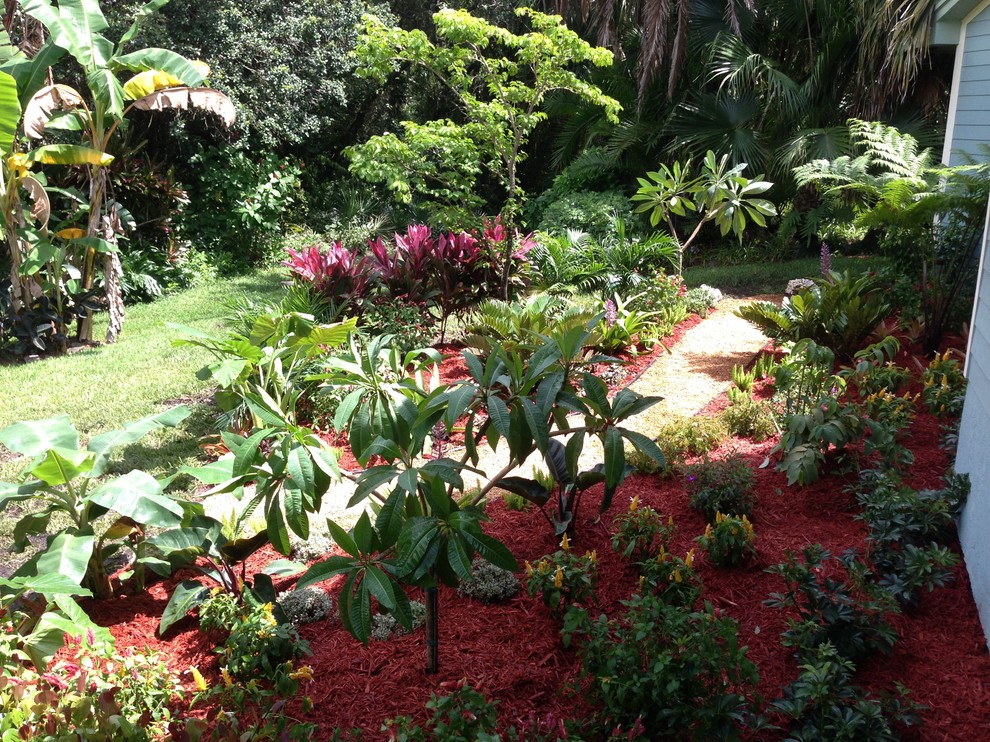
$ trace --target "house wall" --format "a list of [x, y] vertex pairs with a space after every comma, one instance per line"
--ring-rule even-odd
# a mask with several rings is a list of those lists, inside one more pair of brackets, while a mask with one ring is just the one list
[[[988, 238], [985, 230], [975, 305], [972, 318], [966, 369], [968, 388], [961, 422], [956, 464], [956, 471], [970, 473], [972, 490], [960, 522], [960, 538], [975, 599], [986, 636], [990, 637], [990, 492], [990, 262], [986, 258]], [[962, 150], [975, 157], [984, 154], [978, 145], [990, 142], [990, 0], [979, 4], [962, 24], [950, 108], [944, 160], [950, 164], [962, 164], [966, 159], [957, 150]]]

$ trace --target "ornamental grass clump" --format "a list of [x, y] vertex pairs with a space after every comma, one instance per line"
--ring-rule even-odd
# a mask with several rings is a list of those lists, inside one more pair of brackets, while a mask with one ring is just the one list
[[649, 506], [639, 508], [639, 496], [632, 497], [628, 511], [615, 518], [614, 523], [616, 530], [611, 539], [613, 549], [626, 558], [637, 562], [644, 561], [656, 553], [655, 543], [658, 539], [661, 546], [668, 546], [675, 530], [672, 516], [665, 521], [661, 514]]
[[716, 516], [715, 522], [707, 524], [704, 534], [696, 538], [697, 542], [715, 564], [721, 567], [741, 565], [757, 554], [754, 543], [755, 534], [751, 523], [746, 515], [739, 517], [724, 514], [719, 512]]

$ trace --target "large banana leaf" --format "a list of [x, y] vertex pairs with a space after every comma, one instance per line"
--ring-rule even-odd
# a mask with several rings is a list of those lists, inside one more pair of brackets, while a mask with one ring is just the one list
[[152, 430], [163, 427], [175, 427], [192, 413], [189, 408], [183, 405], [124, 424], [122, 429], [101, 434], [92, 438], [87, 445], [87, 449], [97, 455], [91, 476], [97, 477], [102, 475], [109, 460], [111, 452], [117, 447], [136, 442]]
[[111, 62], [109, 66], [115, 71], [127, 69], [134, 72], [157, 71], [167, 73], [179, 79], [185, 85], [192, 87], [202, 84], [205, 78], [203, 72], [189, 60], [177, 53], [170, 50], [157, 48], [148, 48], [116, 57]]
[[28, 456], [37, 456], [52, 448], [78, 449], [78, 433], [72, 424], [68, 415], [62, 415], [57, 417], [34, 421], [24, 421], [14, 423], [0, 431], [0, 442], [10, 450]]
[[184, 511], [178, 502], [162, 493], [161, 485], [154, 477], [140, 470], [134, 470], [95, 489], [86, 499], [91, 502], [130, 518], [138, 523], [159, 527], [169, 527], [178, 525], [182, 522]]
[[50, 574], [60, 574], [77, 584], [81, 584], [86, 574], [89, 561], [92, 555], [95, 539], [93, 532], [88, 529], [80, 534], [63, 531], [54, 537], [44, 552], [40, 552], [26, 562], [14, 573], [14, 577], [23, 577]]
[[133, 105], [135, 109], [148, 111], [174, 109], [181, 110], [188, 110], [192, 108], [210, 111], [218, 115], [223, 121], [226, 126], [231, 126], [236, 118], [236, 110], [231, 100], [218, 91], [208, 88], [174, 88], [157, 91], [136, 101]]
[[157, 70], [149, 70], [137, 74], [123, 85], [125, 96], [128, 100], [135, 100], [151, 94], [162, 89], [183, 86], [182, 81], [169, 73]]
[[17, 127], [20, 117], [21, 109], [17, 93], [17, 85], [15, 79], [10, 75], [4, 72], [0, 72], [0, 155], [6, 156], [12, 152]]
[[29, 101], [24, 111], [24, 132], [30, 138], [39, 139], [44, 135], [45, 127], [55, 110], [65, 111], [78, 108], [84, 105], [82, 97], [76, 90], [69, 86], [60, 84], [53, 84], [41, 88]]
[[122, 84], [109, 69], [103, 67], [91, 71], [87, 75], [87, 83], [93, 95], [95, 101], [112, 116], [117, 119], [123, 118], [124, 110], [125, 96]]
[[0, 67], [14, 77], [17, 82], [19, 99], [22, 109], [26, 106], [31, 97], [47, 83], [47, 71], [64, 56], [65, 50], [58, 46], [48, 39], [35, 56], [29, 59], [23, 55], [19, 55], [4, 62]]
[[67, 51], [87, 70], [106, 66], [113, 53], [113, 45], [99, 33], [109, 27], [96, 0], [61, 0], [57, 8], [48, 0], [25, 0], [22, 4], [24, 12], [42, 22], [48, 30], [54, 43]]
[[110, 164], [113, 160], [112, 156], [98, 150], [80, 145], [55, 144], [40, 147], [27, 154], [27, 159], [31, 162], [46, 164], [69, 165], [98, 165], [105, 166]]

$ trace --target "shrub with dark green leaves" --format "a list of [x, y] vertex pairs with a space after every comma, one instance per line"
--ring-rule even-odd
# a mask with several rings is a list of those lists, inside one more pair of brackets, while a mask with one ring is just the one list
[[751, 516], [755, 502], [753, 492], [755, 477], [753, 472], [741, 455], [735, 453], [721, 460], [712, 460], [706, 457], [700, 462], [682, 467], [682, 473], [685, 478], [685, 488], [690, 498], [690, 507], [705, 514], [708, 521], [713, 523], [718, 513], [739, 516]]
[[739, 565], [752, 558], [757, 553], [754, 544], [755, 534], [751, 523], [745, 515], [739, 517], [717, 513], [714, 523], [707, 524], [705, 532], [696, 541], [715, 564], [722, 567]]
[[857, 517], [866, 523], [869, 529], [867, 540], [869, 557], [877, 573], [879, 584], [886, 589], [904, 606], [916, 603], [922, 590], [930, 591], [951, 581], [954, 569], [961, 559], [945, 545], [954, 537], [957, 500], [951, 486], [943, 490], [928, 490], [917, 492], [906, 486], [890, 471], [879, 473], [869, 470], [871, 474], [858, 484], [858, 499], [864, 511]]
[[772, 703], [772, 709], [782, 714], [793, 722], [787, 738], [796, 742], [816, 742], [823, 740], [894, 742], [901, 738], [898, 727], [919, 724], [921, 720], [917, 713], [921, 707], [909, 701], [907, 689], [898, 682], [896, 695], [887, 694], [876, 697], [851, 682], [856, 669], [854, 663], [826, 641], [809, 652], [801, 665], [798, 678], [784, 689], [784, 696]]
[[602, 240], [612, 232], [615, 215], [624, 218], [630, 226], [638, 221], [627, 197], [621, 190], [598, 191], [583, 190], [563, 194], [545, 206], [536, 229], [547, 232], [558, 232], [566, 230], [579, 230], [587, 233], [597, 240]]
[[898, 606], [890, 592], [878, 585], [870, 568], [851, 550], [835, 558], [818, 543], [803, 548], [803, 560], [788, 550], [785, 563], [770, 567], [767, 571], [784, 579], [787, 588], [784, 592], [772, 593], [767, 604], [773, 607], [793, 611], [782, 639], [785, 646], [794, 647], [803, 658], [825, 643], [831, 643], [841, 656], [854, 661], [872, 650], [890, 651], [897, 639], [896, 631], [886, 619], [887, 614], [898, 612]]
[[950, 352], [946, 351], [942, 356], [936, 355], [926, 369], [922, 377], [923, 385], [922, 395], [926, 406], [931, 413], [941, 417], [956, 417], [961, 415], [965, 397], [966, 379], [958, 362], [950, 357]]
[[856, 275], [846, 272], [830, 272], [827, 277], [818, 280], [812, 288], [785, 298], [780, 307], [769, 301], [757, 301], [739, 308], [737, 314], [755, 325], [769, 337], [781, 341], [812, 340], [831, 349], [842, 360], [850, 361], [880, 322], [890, 314], [891, 306], [887, 300], [882, 280], [868, 273]]
[[597, 554], [590, 552], [579, 555], [568, 549], [564, 548], [550, 555], [544, 556], [534, 564], [526, 563], [526, 590], [530, 598], [540, 596], [545, 604], [555, 613], [562, 612], [570, 603], [586, 603], [594, 599], [594, 592], [598, 578]]
[[287, 663], [310, 654], [308, 642], [301, 638], [293, 625], [280, 623], [276, 618], [271, 603], [254, 603], [235, 622], [223, 647], [217, 650], [221, 655], [221, 664], [236, 678], [250, 680], [259, 677], [272, 680], [283, 674]]
[[738, 640], [738, 624], [709, 605], [696, 613], [667, 603], [651, 592], [637, 593], [623, 603], [627, 611], [620, 617], [591, 619], [584, 608], [569, 608], [563, 632], [564, 644], [577, 643], [589, 697], [600, 706], [601, 730], [639, 727], [645, 740], [677, 740], [738, 739], [751, 707], [750, 699], [758, 679], [757, 669]]
[[667, 551], [665, 547], [661, 546], [657, 555], [641, 562], [637, 565], [641, 575], [644, 587], [648, 587], [667, 604], [690, 608], [696, 604], [701, 594], [701, 582], [693, 568], [694, 560], [694, 549], [689, 550], [683, 558], [675, 556]]

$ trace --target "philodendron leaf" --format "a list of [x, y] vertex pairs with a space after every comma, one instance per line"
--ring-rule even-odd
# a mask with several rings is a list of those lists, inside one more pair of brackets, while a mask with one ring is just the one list
[[185, 512], [178, 502], [162, 493], [160, 484], [154, 477], [140, 470], [134, 470], [123, 476], [100, 485], [87, 496], [87, 500], [132, 519], [137, 523], [159, 527], [171, 527], [181, 524]]
[[16, 422], [0, 431], [0, 442], [10, 450], [28, 456], [39, 456], [51, 448], [79, 449], [78, 433], [72, 424], [67, 414], [55, 417], [41, 420]]
[[183, 618], [206, 598], [210, 592], [209, 588], [194, 580], [185, 580], [177, 585], [161, 617], [158, 633], [162, 635], [174, 624]]
[[550, 494], [549, 490], [541, 484], [531, 479], [515, 476], [511, 476], [500, 479], [497, 485], [499, 488], [521, 497], [541, 507], [548, 501]]

